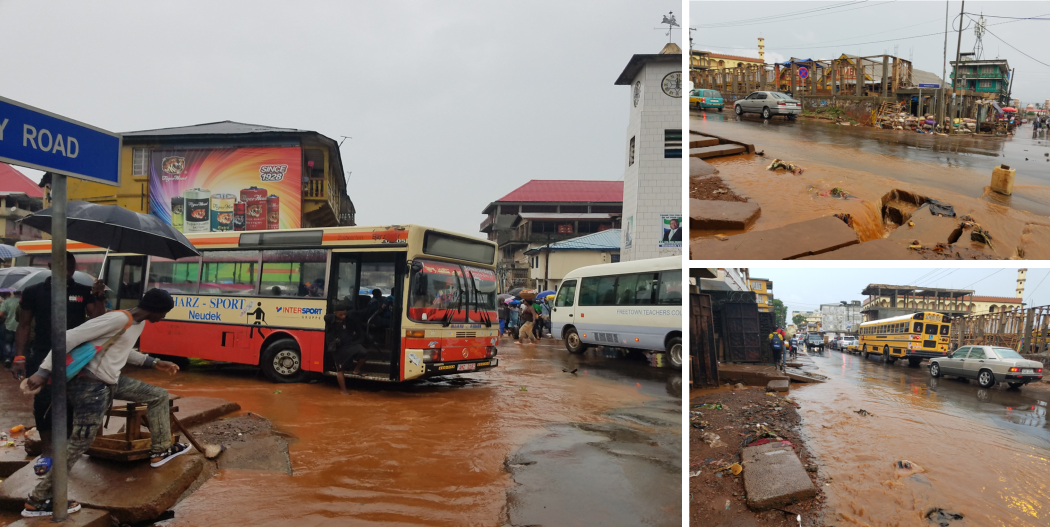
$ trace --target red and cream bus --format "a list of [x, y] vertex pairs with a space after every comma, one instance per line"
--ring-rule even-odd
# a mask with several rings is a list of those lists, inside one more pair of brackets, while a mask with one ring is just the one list
[[[171, 260], [134, 254], [106, 254], [99, 248], [70, 240], [67, 248], [78, 256], [78, 269], [96, 275], [101, 271], [108, 289], [108, 309], [134, 308], [144, 291], [156, 287], [171, 291], [177, 305], [164, 321], [148, 326], [140, 338], [142, 352], [179, 358], [186, 364], [190, 358], [258, 365], [265, 376], [275, 382], [301, 382], [313, 372], [332, 374], [335, 368], [326, 340], [324, 317], [338, 300], [362, 311], [371, 302], [384, 302], [391, 308], [365, 322], [370, 344], [366, 364], [358, 378], [396, 382], [497, 367], [498, 326], [494, 243], [417, 225], [186, 234], [202, 256]], [[50, 240], [17, 243], [28, 254], [18, 258], [15, 265], [46, 266], [50, 258]]]

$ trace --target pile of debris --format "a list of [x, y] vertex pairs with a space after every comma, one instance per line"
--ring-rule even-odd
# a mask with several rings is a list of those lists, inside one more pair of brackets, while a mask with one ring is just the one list
[[975, 133], [977, 128], [976, 120], [968, 118], [954, 118], [952, 126], [955, 133]]

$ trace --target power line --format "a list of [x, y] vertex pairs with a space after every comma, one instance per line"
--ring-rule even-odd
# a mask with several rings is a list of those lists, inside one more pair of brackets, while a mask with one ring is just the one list
[[1037, 18], [1045, 15], [1036, 15], [1036, 17], [1029, 17], [1025, 18], [1021, 17], [1007, 17], [999, 16], [985, 15], [973, 13], [964, 13], [967, 15], [974, 15], [983, 16], [986, 18], [1012, 19], [1015, 20], [1050, 20], [1050, 18]]
[[1028, 299], [1030, 302], [1032, 298], [1032, 297], [1042, 283], [1046, 280], [1047, 276], [1050, 276], [1050, 271], [1048, 271], [1046, 275], [1044, 275], [1043, 279], [1037, 284], [1036, 288], [1029, 292]]
[[859, 2], [853, 1], [831, 6], [826, 6], [793, 12], [784, 13], [762, 17], [737, 20], [718, 23], [694, 26], [698, 29], [700, 28], [723, 27], [733, 24], [767, 20], [774, 19], [781, 19], [786, 16], [792, 16], [836, 8], [864, 3], [865, 0]]
[[988, 275], [981, 279], [960, 289], [968, 289], [972, 286], [1000, 272], [1005, 269], [1000, 268], [996, 271], [989, 275]]
[[1045, 66], [1050, 67], [1050, 64], [1045, 63], [1021, 51], [1005, 41], [989, 30], [986, 29], [987, 32], [1004, 44], [1005, 44], [1012, 49], [1036, 62], [1037, 62]]
[[[860, 9], [882, 5], [895, 2], [897, 0], [889, 0], [889, 1], [857, 7], [853, 9], [845, 9], [831, 13], [826, 13], [814, 15], [808, 14], [801, 16], [784, 17], [784, 16], [773, 17], [769, 20], [757, 21], [744, 21], [744, 23], [734, 24], [713, 24], [699, 27], [704, 29], [719, 28], [740, 27], [773, 23], [782, 23], [787, 21], [796, 20], [804, 18], [807, 19], [822, 16], [847, 12]], [[831, 10], [831, 7], [826, 8]]]

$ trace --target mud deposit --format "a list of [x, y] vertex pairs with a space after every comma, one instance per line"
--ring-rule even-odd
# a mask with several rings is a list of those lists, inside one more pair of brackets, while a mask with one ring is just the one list
[[742, 202], [748, 201], [747, 199], [738, 195], [725, 185], [721, 178], [717, 176], [710, 176], [701, 178], [692, 178], [690, 184], [690, 198], [702, 200], [712, 200]]

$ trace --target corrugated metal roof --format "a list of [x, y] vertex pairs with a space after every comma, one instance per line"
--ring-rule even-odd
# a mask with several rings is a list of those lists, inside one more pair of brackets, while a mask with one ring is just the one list
[[5, 163], [0, 163], [0, 193], [4, 194], [17, 193], [23, 193], [30, 197], [43, 198], [43, 189], [18, 170]]
[[567, 180], [532, 180], [496, 201], [502, 202], [623, 202], [623, 181]]
[[180, 127], [167, 128], [128, 132], [123, 133], [124, 136], [165, 136], [188, 135], [227, 135], [261, 133], [302, 133], [308, 131], [289, 128], [281, 128], [228, 121], [224, 121]]
[[916, 69], [912, 69], [912, 79], [915, 84], [944, 84], [940, 77], [933, 73]]
[[[610, 229], [600, 232], [586, 235], [554, 243], [550, 245], [551, 252], [562, 250], [594, 250], [599, 251], [620, 250], [621, 233], [621, 229]], [[525, 254], [533, 254], [542, 251], [546, 246], [531, 249]]]

